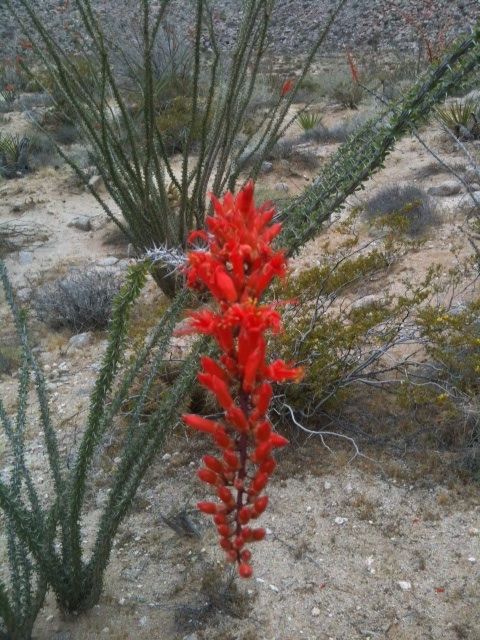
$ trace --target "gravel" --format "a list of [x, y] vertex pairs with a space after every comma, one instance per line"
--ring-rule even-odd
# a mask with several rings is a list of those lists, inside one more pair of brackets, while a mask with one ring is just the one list
[[[323, 52], [340, 53], [347, 49], [376, 51], [380, 49], [391, 48], [414, 51], [420, 39], [419, 32], [423, 30], [434, 42], [436, 35], [446, 28], [448, 37], [468, 32], [480, 15], [478, 0], [436, 0], [433, 4], [428, 0], [396, 0], [397, 10], [392, 10], [390, 0], [349, 0], [338, 17], [326, 41]], [[282, 55], [306, 52], [315, 40], [329, 13], [336, 4], [336, 0], [276, 0], [270, 31], [271, 50]], [[81, 22], [74, 3], [61, 0], [35, 0], [34, 4], [42, 20], [54, 28], [58, 37], [64, 46], [71, 46], [81, 28]], [[214, 24], [220, 43], [227, 49], [235, 40], [235, 34], [241, 19], [244, 0], [213, 0]], [[140, 6], [136, 0], [92, 0], [92, 4], [103, 20], [113, 20], [128, 27], [133, 21], [134, 8]], [[7, 8], [0, 1], [0, 58], [12, 59], [17, 54], [22, 52], [20, 45], [21, 37]], [[190, 27], [194, 20], [193, 3], [182, 0], [173, 0], [170, 12], [170, 21], [184, 28]], [[19, 0], [13, 0], [14, 5], [20, 6]], [[159, 4], [152, 1], [152, 10]], [[410, 25], [406, 21], [405, 16], [409, 16]], [[429, 10], [428, 5], [434, 5], [434, 9]], [[208, 37], [204, 42], [208, 47]]]

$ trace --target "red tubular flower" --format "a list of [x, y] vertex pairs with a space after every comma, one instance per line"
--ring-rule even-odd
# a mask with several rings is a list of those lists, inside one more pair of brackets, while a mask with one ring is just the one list
[[[206, 219], [206, 230], [192, 233], [189, 241], [200, 239], [205, 248], [189, 252], [186, 272], [187, 286], [196, 289], [208, 289], [216, 301], [216, 310], [205, 309], [191, 313], [188, 326], [179, 332], [211, 335], [216, 340], [221, 352], [218, 360], [204, 356], [201, 361], [202, 370], [198, 375], [199, 382], [214, 394], [224, 413], [222, 420], [215, 421], [191, 414], [183, 416], [184, 422], [193, 429], [209, 434], [221, 451], [218, 457], [207, 455], [203, 458], [205, 467], [196, 472], [199, 478], [212, 487], [219, 502], [204, 501], [198, 503], [199, 511], [212, 516], [228, 561], [235, 562], [240, 576], [246, 578], [252, 576], [251, 553], [245, 545], [265, 538], [265, 528], [252, 529], [247, 525], [264, 512], [268, 504], [268, 496], [261, 495], [277, 465], [271, 454], [275, 449], [285, 446], [288, 441], [274, 430], [267, 416], [273, 393], [271, 383], [301, 379], [302, 371], [279, 360], [272, 362], [266, 360], [266, 331], [278, 332], [281, 327], [280, 317], [273, 305], [260, 305], [260, 297], [273, 279], [285, 275], [286, 261], [284, 252], [275, 250], [271, 243], [281, 230], [281, 224], [271, 224], [275, 211], [267, 206], [255, 208], [253, 183], [249, 182], [235, 197], [228, 192], [221, 201], [212, 196], [213, 214]], [[280, 91], [282, 97], [293, 89], [293, 81], [287, 80]]]
[[292, 80], [288, 78], [283, 84], [280, 91], [281, 97], [283, 97], [289, 93], [293, 88], [294, 84]]

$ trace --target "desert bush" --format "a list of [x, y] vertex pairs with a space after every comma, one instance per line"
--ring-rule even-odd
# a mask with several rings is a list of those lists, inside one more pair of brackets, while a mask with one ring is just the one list
[[364, 91], [359, 84], [350, 80], [344, 80], [346, 81], [341, 81], [332, 87], [331, 97], [343, 107], [347, 109], [357, 110], [363, 98]]
[[304, 141], [312, 141], [316, 143], [343, 143], [352, 135], [362, 127], [369, 118], [368, 114], [359, 114], [328, 127], [321, 122], [309, 130], [305, 131], [300, 138]]
[[34, 299], [34, 307], [39, 320], [56, 329], [65, 327], [78, 333], [86, 330], [103, 329], [107, 327], [111, 317], [113, 301], [120, 288], [120, 277], [110, 270], [102, 270], [91, 268], [83, 271], [79, 270], [73, 271], [66, 276], [45, 285], [36, 292]]
[[480, 138], [480, 102], [476, 99], [470, 98], [463, 101], [456, 101], [446, 106], [437, 108], [436, 112], [443, 126], [450, 130], [458, 139], [467, 139]]
[[383, 188], [365, 203], [365, 217], [371, 222], [375, 221], [377, 225], [397, 223], [400, 229], [412, 236], [422, 235], [430, 227], [438, 221], [438, 217], [434, 203], [425, 191], [417, 187], [406, 185], [392, 185]]

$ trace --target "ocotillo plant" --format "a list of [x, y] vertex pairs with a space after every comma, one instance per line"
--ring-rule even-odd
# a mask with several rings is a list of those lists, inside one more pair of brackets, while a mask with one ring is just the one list
[[275, 277], [285, 275], [286, 261], [284, 251], [272, 249], [272, 242], [282, 229], [279, 223], [271, 224], [275, 210], [267, 207], [255, 208], [253, 182], [249, 182], [235, 198], [229, 191], [221, 201], [213, 198], [214, 214], [206, 218], [206, 230], [192, 233], [191, 240], [201, 239], [207, 248], [188, 253], [187, 284], [193, 288], [207, 289], [216, 301], [216, 310], [205, 309], [191, 313], [189, 327], [183, 331], [208, 335], [214, 338], [221, 352], [219, 359], [202, 357], [202, 370], [198, 377], [199, 382], [215, 396], [224, 413], [223, 420], [213, 421], [194, 414], [186, 414], [182, 418], [189, 427], [210, 434], [221, 451], [221, 458], [209, 455], [203, 457], [204, 467], [197, 472], [200, 479], [215, 488], [219, 502], [202, 501], [198, 504], [199, 510], [213, 516], [220, 538], [220, 543], [230, 561], [237, 563], [240, 576], [246, 578], [252, 576], [251, 553], [246, 544], [264, 539], [265, 529], [247, 526], [267, 508], [268, 497], [261, 494], [277, 464], [271, 454], [274, 449], [285, 446], [288, 441], [273, 430], [267, 415], [272, 395], [272, 383], [300, 379], [303, 371], [280, 360], [266, 362], [266, 331], [280, 331], [281, 317], [272, 304], [261, 304], [262, 295]]
[[[106, 212], [128, 236], [140, 254], [155, 246], [184, 247], [189, 231], [203, 227], [207, 204], [207, 190], [211, 188], [216, 194], [233, 188], [240, 172], [250, 160], [252, 178], [258, 174], [263, 159], [271, 150], [288, 124], [288, 111], [296, 91], [336, 16], [347, 0], [340, 0], [306, 58], [297, 83], [287, 81], [276, 88], [271, 97], [271, 105], [256, 122], [251, 133], [246, 133], [245, 125], [250, 116], [256, 89], [261, 82], [262, 64], [266, 51], [274, 0], [245, 0], [233, 51], [222, 51], [217, 39], [214, 18], [206, 0], [195, 0], [195, 25], [191, 39], [193, 67], [182, 100], [188, 116], [180, 137], [181, 171], [174, 171], [162, 122], [163, 105], [158, 105], [158, 80], [152, 54], [164, 29], [168, 28], [168, 10], [171, 0], [155, 3], [151, 0], [141, 0], [138, 4], [139, 36], [142, 61], [137, 71], [141, 107], [138, 114], [133, 114], [128, 92], [124, 92], [115, 67], [119, 57], [129, 68], [133, 67], [127, 51], [112, 37], [93, 9], [90, 0], [76, 0], [80, 23], [78, 30], [86, 34], [80, 52], [88, 51], [81, 73], [74, 57], [58, 42], [58, 35], [43, 23], [32, 0], [5, 0], [54, 84], [55, 92], [67, 106], [90, 148], [108, 192], [120, 209], [123, 220], [113, 213], [106, 198], [94, 189], [90, 189]], [[159, 282], [166, 293], [172, 293], [173, 279], [161, 273], [157, 272]], [[59, 150], [88, 187], [88, 178], [63, 150]], [[206, 37], [211, 41], [211, 53], [202, 45]], [[136, 20], [134, 11], [128, 21]]]
[[[166, 434], [178, 419], [179, 407], [191, 391], [198, 371], [197, 355], [206, 352], [206, 345], [200, 342], [181, 368], [170, 394], [161, 400], [155, 413], [145, 421], [141, 420], [144, 404], [168, 346], [173, 328], [185, 308], [188, 296], [182, 292], [156, 328], [147, 345], [121, 376], [115, 375], [121, 361], [131, 305], [143, 283], [141, 269], [131, 274], [115, 308], [107, 352], [91, 399], [91, 410], [76, 463], [72, 471], [66, 472], [55, 438], [55, 416], [51, 415], [44, 377], [29, 346], [29, 363], [40, 407], [40, 428], [44, 435], [55, 495], [51, 504], [35, 510], [35, 494], [18, 497], [6, 481], [0, 481], [0, 506], [15, 528], [15, 534], [33, 556], [32, 566], [50, 583], [62, 608], [71, 611], [86, 609], [97, 601], [102, 589], [102, 579], [117, 528], [126, 515], [140, 482]], [[396, 140], [427, 115], [433, 106], [477, 68], [480, 60], [480, 28], [473, 35], [456, 46], [440, 65], [433, 68], [392, 111], [390, 118], [370, 123], [343, 146], [328, 164], [316, 183], [283, 212], [284, 227], [278, 241], [290, 255], [318, 232], [322, 223], [379, 167]], [[114, 420], [133, 382], [147, 368], [147, 373], [133, 407], [121, 463], [115, 472], [107, 503], [97, 532], [92, 556], [86, 558], [81, 541], [81, 528], [85, 494], [86, 474], [90, 473], [95, 455], [105, 435], [111, 431]], [[20, 318], [3, 264], [0, 262], [0, 272], [14, 316]], [[27, 487], [26, 469], [19, 467]], [[0, 615], [9, 615], [9, 609], [2, 608]], [[43, 526], [42, 521], [52, 525], [53, 531]], [[0, 599], [4, 602], [3, 592], [0, 586]]]

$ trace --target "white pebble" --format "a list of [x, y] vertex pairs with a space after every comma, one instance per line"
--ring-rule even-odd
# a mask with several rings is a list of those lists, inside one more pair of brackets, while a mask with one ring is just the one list
[[336, 525], [341, 525], [345, 524], [348, 520], [348, 518], [344, 517], [336, 517], [334, 521]]
[[321, 612], [319, 608], [317, 607], [313, 607], [311, 611], [311, 615], [315, 617], [317, 617], [319, 616]]
[[401, 590], [402, 589], [404, 591], [410, 591], [412, 587], [412, 585], [410, 581], [398, 581], [397, 583]]

